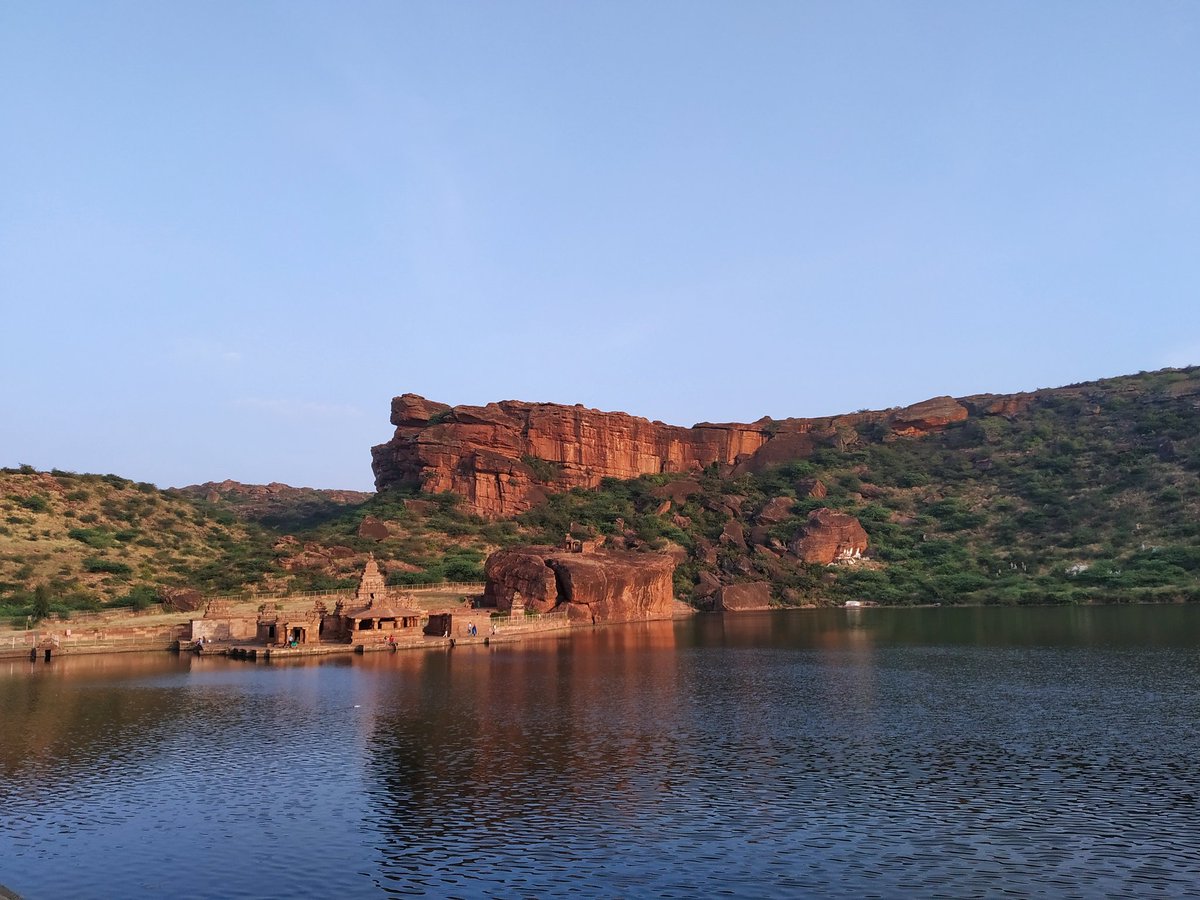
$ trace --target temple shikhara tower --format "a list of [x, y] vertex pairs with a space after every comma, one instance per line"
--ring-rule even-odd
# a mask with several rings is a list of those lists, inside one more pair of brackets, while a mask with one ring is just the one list
[[384, 577], [381, 573], [373, 554], [371, 554], [365, 566], [363, 574], [355, 594], [356, 603], [370, 606], [377, 600], [382, 601], [388, 596], [388, 589]]

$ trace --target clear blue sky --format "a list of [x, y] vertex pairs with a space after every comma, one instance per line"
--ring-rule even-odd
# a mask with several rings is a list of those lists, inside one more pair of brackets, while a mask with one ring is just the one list
[[390, 437], [389, 398], [406, 390], [455, 404], [514, 398], [584, 404], [679, 423], [825, 414], [906, 404], [935, 395], [1015, 391], [1200, 361], [1200, 4], [1192, 2], [544, 2], [152, 2], [11, 2], [0, 5], [0, 463], [118, 473], [167, 486], [221, 478], [369, 489], [369, 447]]

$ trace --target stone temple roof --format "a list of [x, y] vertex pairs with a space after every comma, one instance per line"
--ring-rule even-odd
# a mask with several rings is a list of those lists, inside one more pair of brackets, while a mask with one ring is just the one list
[[423, 611], [417, 609], [394, 606], [389, 603], [376, 601], [375, 603], [367, 606], [346, 611], [342, 614], [353, 619], [403, 618], [408, 617], [420, 617], [424, 615]]

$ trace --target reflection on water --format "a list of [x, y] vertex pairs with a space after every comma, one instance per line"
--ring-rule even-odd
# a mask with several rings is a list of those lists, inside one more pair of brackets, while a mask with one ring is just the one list
[[29, 896], [154, 896], [181, 888], [196, 896], [429, 894], [438, 896], [657, 895], [973, 896], [998, 894], [1184, 896], [1200, 891], [1200, 763], [1195, 728], [1200, 719], [1200, 608], [839, 610], [698, 617], [691, 621], [608, 628], [525, 643], [266, 666], [207, 658], [143, 655], [0, 663], [0, 881]]

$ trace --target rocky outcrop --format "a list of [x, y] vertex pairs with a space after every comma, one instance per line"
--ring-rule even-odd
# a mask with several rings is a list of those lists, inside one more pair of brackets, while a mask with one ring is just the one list
[[[451, 492], [463, 497], [472, 512], [488, 518], [509, 517], [534, 507], [548, 495], [578, 487], [595, 487], [606, 477], [625, 479], [648, 474], [697, 472], [714, 465], [722, 475], [735, 476], [807, 456], [820, 447], [846, 448], [861, 442], [864, 434], [886, 432], [890, 438], [922, 436], [967, 419], [972, 409], [950, 397], [940, 397], [900, 409], [821, 418], [762, 419], [750, 424], [698, 424], [690, 428], [663, 424], [623, 413], [545, 403], [506, 401], [480, 406], [447, 406], [411, 393], [393, 399], [391, 420], [396, 430], [389, 441], [371, 449], [377, 489], [413, 485], [429, 492]], [[971, 401], [979, 415], [1012, 415], [1021, 406], [986, 396]], [[660, 487], [658, 497], [679, 506], [699, 488], [694, 481], [681, 479], [679, 488]]]
[[378, 541], [386, 540], [390, 535], [390, 530], [386, 524], [381, 520], [372, 515], [368, 515], [363, 518], [357, 531], [358, 536], [360, 537]]
[[965, 420], [969, 414], [968, 409], [950, 397], [937, 397], [899, 410], [890, 417], [890, 423], [893, 434], [904, 436], [912, 436], [942, 430], [950, 424]]
[[721, 588], [717, 594], [715, 609], [719, 611], [728, 611], [732, 612], [769, 609], [771, 605], [771, 596], [770, 585], [767, 581], [741, 584], [728, 585]]
[[577, 487], [595, 487], [605, 477], [630, 478], [645, 474], [698, 471], [714, 463], [728, 467], [750, 456], [768, 440], [760, 425], [701, 424], [690, 429], [662, 424], [618, 412], [603, 412], [583, 407], [506, 401], [481, 407], [462, 406], [451, 408], [408, 394], [393, 400], [392, 421], [397, 428], [392, 440], [371, 450], [377, 486], [382, 489], [398, 485], [418, 485], [430, 492], [450, 491], [464, 497], [474, 512], [492, 518], [509, 516], [533, 507], [549, 493]]
[[277, 482], [266, 484], [246, 484], [230, 480], [170, 489], [174, 493], [224, 506], [240, 518], [254, 521], [281, 520], [302, 520], [307, 516], [339, 507], [364, 503], [372, 497], [372, 493], [358, 491], [296, 487]]
[[204, 598], [200, 591], [189, 588], [165, 588], [159, 594], [164, 607], [177, 611], [184, 612], [196, 611], [204, 604]]
[[790, 497], [780, 496], [770, 499], [759, 512], [756, 517], [758, 524], [767, 526], [780, 524], [790, 518], [792, 509], [795, 501]]
[[827, 496], [828, 491], [826, 485], [820, 480], [816, 478], [805, 478], [796, 483], [796, 488], [797, 496], [817, 499], [821, 499]]
[[589, 553], [572, 553], [545, 546], [536, 546], [497, 551], [485, 563], [486, 578], [485, 603], [494, 603], [502, 611], [511, 608], [514, 594], [519, 592], [527, 609], [543, 612], [565, 607], [572, 619], [597, 623], [669, 618], [674, 614], [673, 577], [676, 561], [668, 554], [599, 550]]
[[856, 517], [827, 508], [821, 508], [812, 512], [789, 547], [790, 551], [805, 563], [825, 565], [861, 558], [868, 546], [868, 536]]
[[549, 612], [559, 603], [558, 588], [553, 571], [548, 566], [546, 561], [556, 553], [554, 548], [547, 546], [534, 546], [496, 551], [485, 562], [485, 582], [484, 605], [495, 605], [500, 611], [508, 611], [512, 606], [514, 593], [519, 593], [523, 599], [525, 607], [536, 612]]

